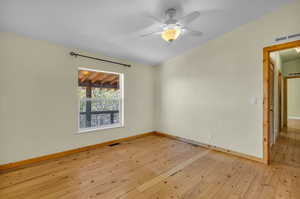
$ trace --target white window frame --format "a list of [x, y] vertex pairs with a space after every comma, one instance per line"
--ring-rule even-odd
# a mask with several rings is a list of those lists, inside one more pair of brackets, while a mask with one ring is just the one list
[[78, 83], [76, 85], [78, 99], [77, 108], [78, 106], [77, 116], [78, 120], [77, 121], [77, 125], [78, 129], [77, 134], [87, 133], [109, 129], [118, 128], [123, 128], [124, 126], [124, 74], [122, 73], [114, 72], [110, 71], [106, 71], [95, 69], [80, 67], [79, 67], [77, 71], [77, 81], [75, 82], [78, 82], [78, 73], [81, 70], [96, 72], [100, 72], [104, 73], [113, 74], [119, 75], [119, 78], [120, 94], [121, 97], [119, 105], [119, 110], [120, 122], [117, 124], [108, 125], [101, 127], [91, 128], [81, 129], [80, 126], [80, 97], [78, 94]]

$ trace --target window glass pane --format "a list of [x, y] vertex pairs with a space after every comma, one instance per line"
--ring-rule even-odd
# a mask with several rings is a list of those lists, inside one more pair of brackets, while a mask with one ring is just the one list
[[120, 95], [120, 90], [104, 89], [97, 88], [93, 88], [92, 91], [92, 111], [102, 111], [117, 110], [119, 109]]
[[111, 125], [121, 124], [121, 116], [122, 92], [120, 88], [120, 75], [110, 73], [80, 70], [78, 77], [79, 77], [78, 82], [79, 86], [78, 89], [80, 104], [79, 111], [80, 109], [80, 117], [79, 125], [80, 129], [98, 128], [105, 127]]
[[80, 126], [81, 130], [82, 128], [86, 128], [86, 115], [82, 114], [80, 114]]
[[86, 87], [78, 87], [78, 91], [80, 99], [80, 112], [85, 112], [86, 110], [86, 101], [82, 99], [85, 99], [86, 97]]

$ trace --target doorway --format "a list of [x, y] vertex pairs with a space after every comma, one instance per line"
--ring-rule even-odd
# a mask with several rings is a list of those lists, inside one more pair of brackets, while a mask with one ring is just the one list
[[[275, 67], [273, 61], [271, 57], [271, 53], [272, 53], [289, 49], [297, 50], [300, 46], [300, 39], [299, 41], [295, 41], [277, 45], [267, 47], [263, 49], [263, 89], [264, 93], [263, 100], [263, 160], [265, 164], [270, 164], [271, 158], [271, 146], [275, 143], [278, 136], [282, 130], [282, 129], [287, 128], [288, 120], [287, 90], [288, 80], [289, 74], [283, 73]], [[275, 94], [274, 92], [275, 87], [277, 91]], [[276, 105], [276, 114], [274, 108]], [[277, 135], [275, 134], [277, 129]], [[276, 81], [273, 79], [276, 78]], [[300, 70], [299, 75], [300, 77]]]
[[[285, 94], [285, 99], [287, 109], [285, 117], [286, 117], [286, 122], [288, 122], [284, 125], [289, 129], [291, 129], [300, 130], [300, 75], [295, 75], [297, 76], [292, 76], [286, 77], [286, 84], [285, 86], [287, 91]], [[298, 67], [300, 68], [300, 59]], [[299, 52], [299, 56], [300, 58], [300, 54]]]

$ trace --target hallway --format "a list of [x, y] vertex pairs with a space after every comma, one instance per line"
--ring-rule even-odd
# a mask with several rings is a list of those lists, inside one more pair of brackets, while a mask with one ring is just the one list
[[273, 146], [272, 151], [272, 161], [271, 165], [274, 166], [284, 166], [297, 169], [300, 170], [300, 129], [295, 129], [289, 128], [289, 129], [282, 132], [279, 137], [277, 143]]

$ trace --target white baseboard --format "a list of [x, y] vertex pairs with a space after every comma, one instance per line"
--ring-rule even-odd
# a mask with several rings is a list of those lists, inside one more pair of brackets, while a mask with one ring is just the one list
[[290, 116], [288, 116], [288, 119], [299, 120], [300, 120], [300, 117]]

